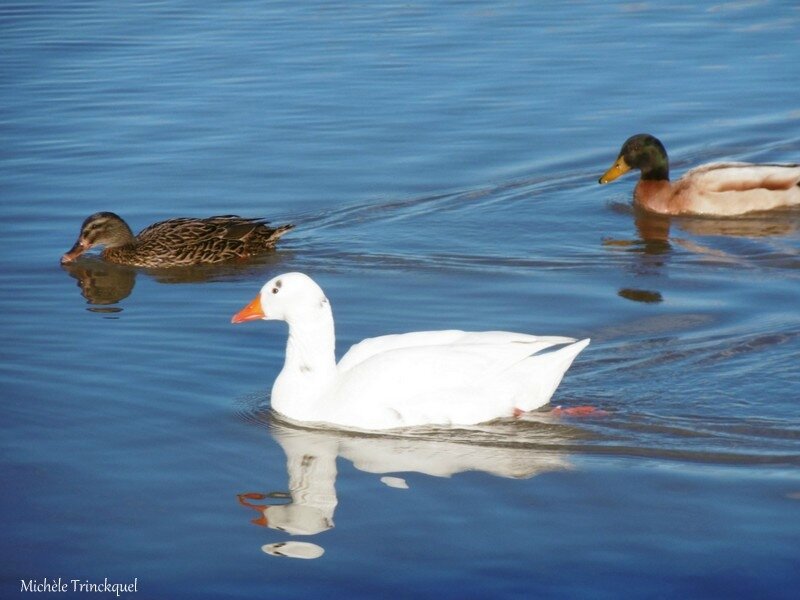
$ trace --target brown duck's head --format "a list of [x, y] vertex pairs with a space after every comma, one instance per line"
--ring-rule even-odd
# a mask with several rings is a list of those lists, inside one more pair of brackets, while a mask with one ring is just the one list
[[127, 245], [135, 241], [132, 231], [122, 218], [111, 212], [98, 212], [88, 217], [83, 223], [77, 240], [71, 249], [62, 256], [61, 263], [70, 263], [90, 248], [100, 245], [111, 248]]
[[662, 143], [655, 137], [649, 134], [638, 134], [629, 138], [623, 145], [617, 159], [610, 169], [598, 180], [600, 184], [608, 183], [632, 169], [639, 169], [641, 173], [641, 178], [647, 180], [669, 180], [669, 167], [667, 153]]

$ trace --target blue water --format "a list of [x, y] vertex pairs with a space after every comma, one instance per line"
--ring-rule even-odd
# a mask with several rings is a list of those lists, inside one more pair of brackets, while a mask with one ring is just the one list
[[[674, 174], [711, 160], [800, 162], [800, 10], [795, 2], [382, 3], [110, 2], [5, 3], [0, 6], [0, 217], [0, 321], [3, 333], [0, 432], [2, 598], [23, 597], [21, 579], [138, 582], [133, 598], [319, 597], [794, 598], [800, 581], [800, 310], [800, 212], [784, 211], [732, 220], [648, 218], [631, 210], [632, 175], [602, 188], [597, 182], [629, 135], [646, 130], [665, 141]], [[303, 429], [284, 423], [269, 411], [269, 389], [282, 364], [286, 327], [272, 322], [232, 326], [229, 319], [272, 275], [295, 270], [307, 272], [323, 286], [334, 307], [340, 355], [362, 337], [429, 328], [498, 329], [593, 338], [563, 381], [552, 402], [565, 407], [591, 405], [610, 413], [599, 418], [558, 418], [545, 412], [465, 431], [415, 431], [382, 437]], [[99, 210], [117, 211], [136, 230], [167, 217], [235, 213], [297, 224], [275, 253], [243, 265], [162, 272], [112, 267], [91, 256], [66, 269], [57, 260], [74, 242], [82, 219]], [[269, 555], [261, 547], [285, 542], [278, 550], [325, 552], [313, 561]], [[251, 523], [266, 513], [269, 528]]]

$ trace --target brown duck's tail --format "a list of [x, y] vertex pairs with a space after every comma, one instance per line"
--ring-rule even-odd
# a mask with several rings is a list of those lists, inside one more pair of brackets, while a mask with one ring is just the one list
[[294, 228], [294, 224], [288, 224], [277, 227], [270, 235], [270, 240], [272, 243], [277, 242], [277, 240], [289, 231]]

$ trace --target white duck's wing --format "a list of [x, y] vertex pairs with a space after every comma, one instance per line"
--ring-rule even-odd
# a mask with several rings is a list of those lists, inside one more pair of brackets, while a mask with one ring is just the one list
[[539, 336], [501, 331], [469, 332], [458, 330], [440, 330], [434, 331], [414, 332], [368, 338], [352, 346], [338, 363], [338, 372], [343, 373], [349, 371], [357, 365], [377, 354], [403, 348], [420, 347], [462, 345], [469, 344], [475, 345], [517, 343], [534, 343], [543, 342], [549, 345], [561, 344], [575, 342], [573, 338], [554, 336]]
[[745, 163], [711, 163], [688, 171], [675, 185], [692, 199], [694, 212], [730, 216], [758, 210], [768, 210], [779, 207], [800, 204], [800, 165], [761, 165]]
[[588, 340], [572, 344], [562, 349], [539, 354], [559, 342], [537, 340], [508, 343], [477, 343], [403, 347], [377, 353], [340, 375], [334, 396], [326, 405], [325, 420], [367, 429], [381, 429], [429, 424], [474, 424], [513, 415], [515, 410], [532, 410], [547, 402], [574, 358], [588, 344]]

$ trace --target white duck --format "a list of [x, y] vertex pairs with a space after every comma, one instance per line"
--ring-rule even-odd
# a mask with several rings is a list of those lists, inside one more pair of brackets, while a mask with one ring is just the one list
[[[469, 332], [453, 330], [417, 332], [371, 338], [354, 345], [336, 365], [334, 323], [330, 304], [321, 288], [306, 274], [288, 273], [276, 277], [265, 284], [256, 298], [232, 318], [233, 324], [253, 320], [284, 320], [290, 325], [285, 364], [272, 388], [271, 404], [274, 410], [296, 421], [319, 422], [360, 429], [377, 430], [424, 425], [471, 425], [520, 414], [541, 407], [547, 403], [577, 354], [588, 345], [589, 339], [578, 341], [565, 337], [544, 337], [499, 331]], [[556, 345], [564, 347], [545, 353], [541, 352]]]

